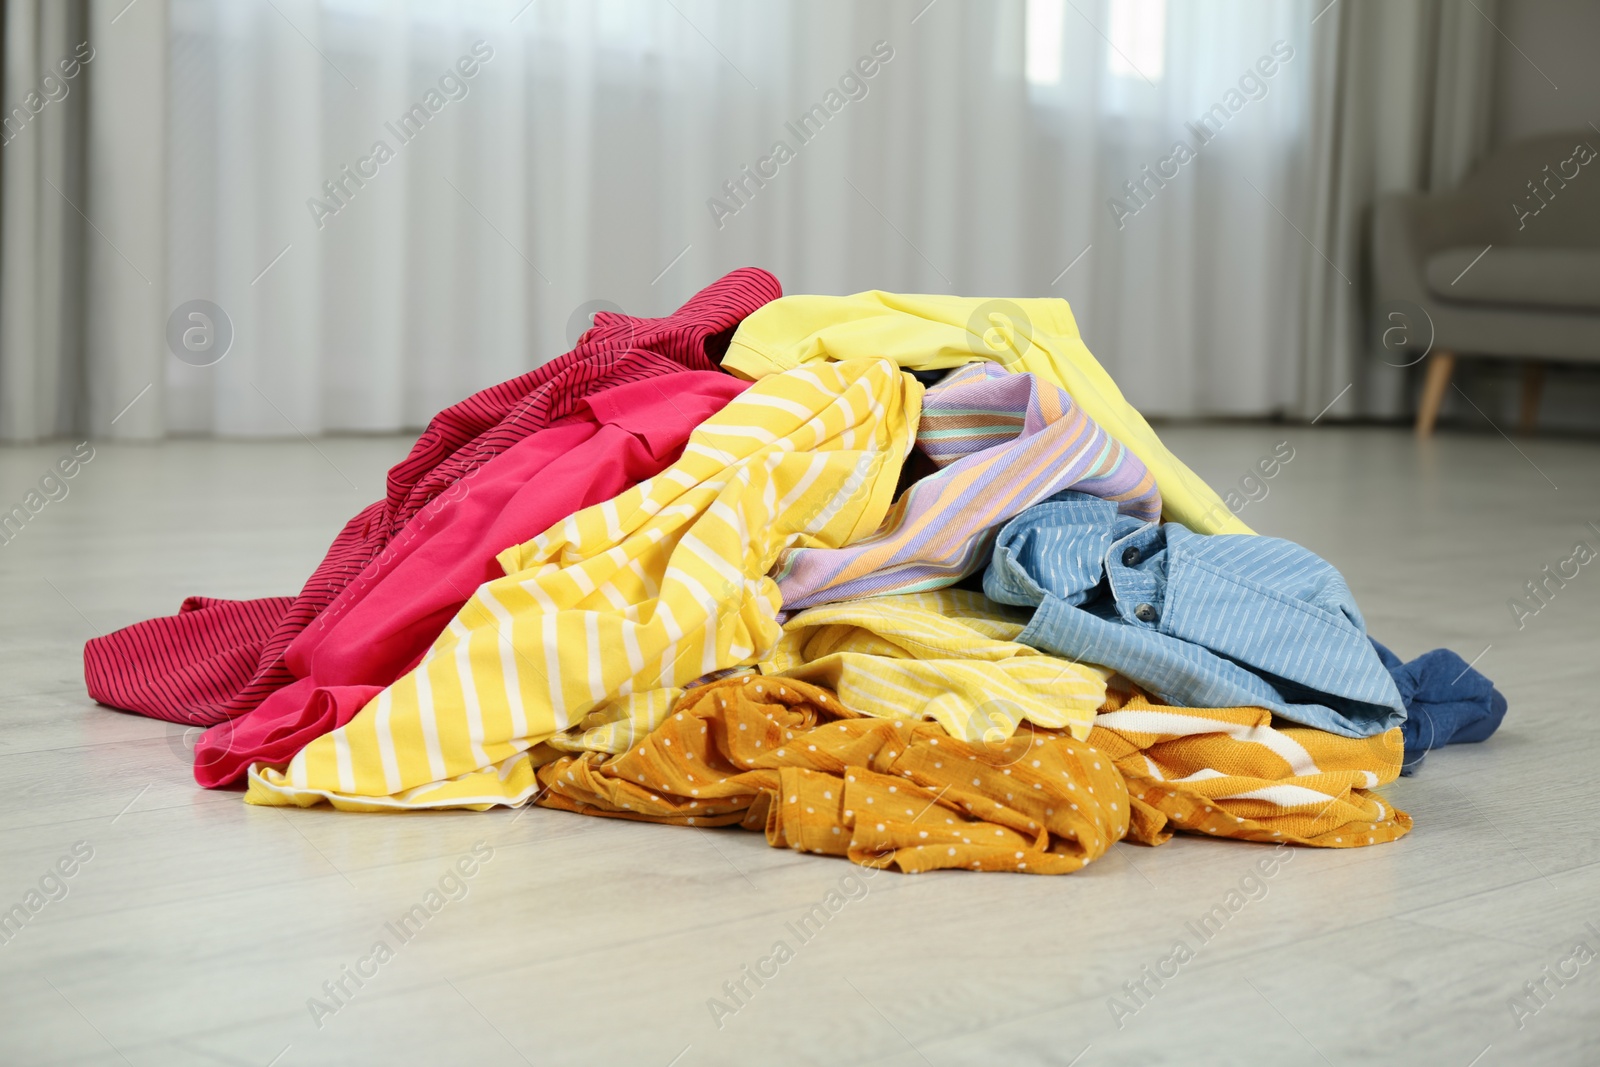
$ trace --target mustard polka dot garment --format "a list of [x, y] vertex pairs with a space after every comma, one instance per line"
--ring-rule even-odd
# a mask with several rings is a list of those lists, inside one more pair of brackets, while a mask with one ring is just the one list
[[546, 791], [536, 803], [578, 812], [700, 827], [732, 825], [764, 830], [769, 844], [912, 873], [942, 868], [1057, 874], [1074, 872], [1096, 859], [1129, 831], [1128, 793], [1110, 758], [1068, 735], [1018, 737], [991, 745], [955, 741], [935, 723], [859, 717], [824, 689], [801, 682], [746, 674], [689, 690], [665, 722], [635, 747], [618, 756], [564, 756], [538, 770]]
[[705, 828], [734, 825], [765, 832], [769, 844], [911, 873], [942, 868], [1045, 874], [1071, 873], [1096, 860], [1119, 839], [1160, 846], [1178, 831], [1239, 840], [1350, 848], [1394, 840], [1411, 829], [1410, 817], [1385, 805], [1367, 786], [1392, 781], [1400, 768], [1399, 734], [1364, 742], [1299, 727], [1277, 730], [1263, 709], [1185, 709], [1152, 704], [1142, 692], [1113, 689], [1088, 742], [1028, 724], [1012, 738], [972, 743], [950, 737], [937, 723], [861, 716], [824, 688], [801, 681], [747, 673], [688, 690], [661, 725], [624, 753], [566, 755], [540, 768], [539, 805], [582, 813]]

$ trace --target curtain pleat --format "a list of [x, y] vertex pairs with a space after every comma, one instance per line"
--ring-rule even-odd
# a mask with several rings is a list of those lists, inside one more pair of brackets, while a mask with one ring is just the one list
[[1313, 419], [1327, 408], [1326, 418], [1402, 416], [1408, 409], [1408, 372], [1380, 358], [1369, 323], [1369, 295], [1363, 286], [1370, 251], [1373, 202], [1381, 193], [1451, 188], [1462, 180], [1488, 148], [1498, 5], [1494, 0], [1460, 4], [1447, 0], [1343, 0], [1313, 26], [1316, 65], [1327, 73], [1314, 84], [1309, 171], [1311, 238], [1321, 253], [1308, 261], [1299, 344], [1302, 385], [1295, 413]]
[[88, 68], [77, 62], [75, 49], [86, 40], [87, 5], [76, 0], [8, 0], [4, 8], [4, 147], [0, 149], [0, 441], [28, 441], [72, 433], [82, 422], [84, 401], [82, 320], [83, 218], [73, 205], [85, 202], [83, 164]]

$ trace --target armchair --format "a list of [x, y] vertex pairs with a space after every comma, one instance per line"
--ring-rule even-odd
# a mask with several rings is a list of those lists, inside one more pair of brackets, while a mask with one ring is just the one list
[[1432, 344], [1417, 412], [1416, 433], [1423, 438], [1431, 434], [1458, 357], [1487, 356], [1524, 360], [1520, 429], [1530, 432], [1536, 423], [1545, 361], [1600, 362], [1600, 132], [1584, 130], [1530, 138], [1504, 147], [1481, 163], [1458, 189], [1441, 193], [1384, 195], [1374, 213], [1374, 309], [1402, 301], [1419, 306], [1431, 322]]

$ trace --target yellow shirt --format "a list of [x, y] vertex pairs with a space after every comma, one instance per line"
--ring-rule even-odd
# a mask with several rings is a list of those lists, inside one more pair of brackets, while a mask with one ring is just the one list
[[382, 692], [349, 723], [311, 742], [283, 769], [252, 767], [247, 802], [308, 806], [324, 799], [351, 810], [518, 805], [538, 789], [530, 750], [617, 697], [682, 685], [710, 672], [761, 660], [778, 640], [779, 590], [766, 573], [784, 547], [839, 547], [876, 530], [887, 512], [919, 417], [922, 386], [886, 359], [864, 359], [802, 368], [763, 379], [694, 431], [678, 463], [616, 498], [584, 510], [498, 557], [506, 576], [481, 586], [413, 671]]
[[947, 369], [983, 359], [997, 362], [1014, 371], [1029, 371], [1064, 388], [1087, 416], [1133, 452], [1154, 475], [1162, 498], [1164, 517], [1202, 533], [1252, 533], [1210, 487], [1171, 454], [1084, 345], [1067, 301], [1055, 298], [1004, 300], [933, 295], [894, 294], [874, 290], [849, 296], [801, 295], [780, 298], [751, 313], [738, 327], [721, 366], [746, 378], [757, 379], [804, 365], [870, 356], [887, 358], [910, 370]]
[[996, 743], [1010, 737], [1024, 720], [1043, 728], [1066, 728], [1079, 740], [1087, 738], [1106, 693], [1107, 670], [1063, 660], [1014, 641], [1029, 617], [968, 590], [947, 589], [930, 592], [891, 595], [813, 607], [790, 618], [775, 649], [759, 666], [764, 674], [785, 676], [831, 689], [848, 708], [874, 717], [935, 720], [952, 736], [971, 742]]

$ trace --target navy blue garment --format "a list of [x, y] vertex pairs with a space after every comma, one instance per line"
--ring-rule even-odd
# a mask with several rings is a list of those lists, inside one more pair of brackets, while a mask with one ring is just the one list
[[1406, 706], [1370, 641], [1352, 595], [1338, 570], [1312, 552], [1287, 540], [1249, 535], [1200, 535], [1177, 523], [1157, 524], [1117, 514], [1117, 503], [1066, 490], [1024, 511], [1000, 529], [983, 590], [992, 601], [1036, 608], [1033, 618], [1016, 640], [1052, 654], [1113, 669], [1167, 704], [1191, 707], [1260, 706], [1294, 722], [1350, 737], [1368, 737], [1402, 724]]
[[925, 371], [921, 370], [905, 370], [925, 387], [930, 387], [938, 383], [949, 373], [949, 368]]
[[1388, 669], [1407, 708], [1407, 720], [1401, 725], [1404, 738], [1403, 775], [1415, 775], [1428, 750], [1449, 744], [1480, 742], [1490, 737], [1500, 725], [1507, 709], [1507, 700], [1486, 676], [1467, 665], [1459, 655], [1447, 649], [1435, 649], [1405, 664], [1384, 645], [1369, 637], [1384, 666]]

